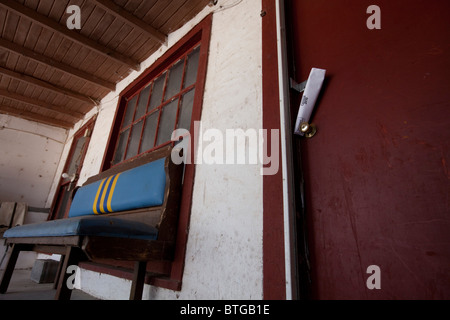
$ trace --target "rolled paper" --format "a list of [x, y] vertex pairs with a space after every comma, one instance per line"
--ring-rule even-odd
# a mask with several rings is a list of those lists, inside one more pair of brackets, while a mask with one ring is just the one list
[[325, 69], [312, 68], [306, 86], [300, 105], [296, 121], [294, 133], [303, 137], [305, 133], [301, 129], [301, 123], [309, 123], [310, 119], [324, 80], [326, 71]]

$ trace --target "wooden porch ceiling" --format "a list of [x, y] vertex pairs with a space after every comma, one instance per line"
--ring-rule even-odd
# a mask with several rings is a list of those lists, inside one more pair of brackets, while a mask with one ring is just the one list
[[[127, 76], [132, 70], [139, 70], [140, 64], [166, 42], [167, 35], [180, 27], [204, 8], [211, 0], [18, 0], [0, 0], [0, 113], [7, 114], [59, 127], [70, 128], [98, 103], [108, 93], [115, 90], [116, 83]], [[81, 30], [69, 29], [65, 23], [72, 14], [65, 11], [69, 5], [77, 5], [81, 10]]]

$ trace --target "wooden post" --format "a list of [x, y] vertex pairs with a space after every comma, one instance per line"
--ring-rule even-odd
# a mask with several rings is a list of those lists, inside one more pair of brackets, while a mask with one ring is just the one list
[[135, 264], [134, 272], [133, 276], [131, 289], [130, 294], [130, 300], [141, 300], [142, 298], [143, 289], [145, 280], [147, 262], [145, 261], [136, 261]]
[[17, 259], [21, 250], [20, 245], [16, 244], [12, 246], [12, 250], [8, 259], [8, 261], [6, 267], [4, 271], [0, 285], [0, 293], [2, 294], [6, 293], [8, 287], [14, 270]]
[[63, 266], [65, 258], [65, 256], [63, 255], [61, 255], [60, 260], [58, 266], [57, 272], [55, 277], [54, 284], [53, 288], [56, 289], [58, 288], [59, 280], [60, 277], [63, 271]]

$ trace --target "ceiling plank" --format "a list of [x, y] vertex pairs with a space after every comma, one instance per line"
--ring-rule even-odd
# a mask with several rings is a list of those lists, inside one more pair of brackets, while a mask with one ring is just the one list
[[134, 70], [139, 71], [140, 69], [140, 63], [109, 48], [100, 44], [95, 41], [73, 30], [71, 30], [56, 21], [38, 13], [32, 9], [28, 8], [13, 0], [1, 0], [0, 5], [7, 9], [12, 10], [21, 16], [29, 19], [45, 28], [50, 29], [79, 44], [89, 48], [105, 57], [112, 59], [120, 63], [128, 66]]
[[84, 103], [91, 105], [89, 106], [99, 105], [99, 101], [93, 98], [67, 89], [59, 86], [54, 85], [50, 83], [39, 79], [34, 77], [23, 74], [1, 67], [0, 68], [0, 73], [14, 79], [34, 85], [54, 92], [77, 100]]
[[69, 129], [73, 127], [75, 123], [73, 123], [53, 118], [48, 117], [40, 114], [28, 111], [22, 110], [18, 110], [18, 109], [2, 105], [0, 105], [0, 113], [9, 115], [14, 116], [28, 120], [46, 124], [49, 125], [59, 127], [66, 129]]
[[8, 41], [0, 37], [0, 46], [8, 50], [20, 55], [41, 63], [45, 64], [49, 66], [57, 69], [61, 71], [77, 77], [85, 81], [88, 81], [94, 84], [102, 87], [107, 89], [111, 91], [115, 91], [115, 84], [104, 80], [97, 77], [93, 75], [68, 65], [57, 61], [43, 55], [37, 53], [29, 49]]
[[58, 106], [49, 104], [43, 101], [37, 100], [33, 98], [28, 97], [12, 92], [0, 88], [0, 96], [9, 99], [28, 104], [38, 108], [58, 113], [64, 116], [69, 116], [75, 120], [79, 120], [83, 118], [84, 114], [80, 112], [69, 110], [62, 106]]
[[93, 0], [94, 2], [108, 12], [121, 19], [126, 23], [140, 30], [161, 44], [165, 43], [167, 39], [167, 35], [157, 30], [129, 12], [113, 2], [108, 0]]

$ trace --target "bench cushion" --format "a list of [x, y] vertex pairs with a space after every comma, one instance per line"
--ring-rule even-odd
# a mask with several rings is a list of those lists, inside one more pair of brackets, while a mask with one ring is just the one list
[[73, 236], [102, 236], [137, 239], [154, 240], [157, 238], [157, 229], [149, 225], [139, 222], [112, 217], [98, 216], [90, 216], [86, 217], [78, 217], [66, 219], [55, 220], [19, 226], [9, 229], [4, 233], [3, 237], [8, 238], [48, 237]]
[[82, 187], [77, 191], [71, 205], [69, 213], [69, 217], [73, 217], [115, 212], [162, 205], [164, 200], [164, 196], [166, 180], [164, 165], [165, 159], [163, 158], [147, 164], [134, 168]]

